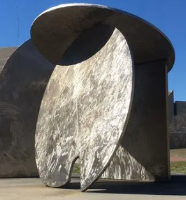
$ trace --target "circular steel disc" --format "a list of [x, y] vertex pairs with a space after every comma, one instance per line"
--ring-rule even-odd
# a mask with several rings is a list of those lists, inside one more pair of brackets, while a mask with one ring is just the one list
[[130, 112], [131, 102], [133, 94], [133, 68], [132, 57], [127, 42], [123, 35], [119, 30], [103, 24], [99, 24], [85, 31], [71, 44], [62, 57], [59, 63], [56, 67], [51, 77], [47, 87], [41, 104], [36, 133], [36, 161], [40, 176], [42, 180], [46, 185], [54, 187], [59, 187], [64, 185], [69, 182], [72, 166], [75, 161], [79, 156], [81, 165], [81, 186], [82, 190], [86, 190], [92, 183], [96, 181], [108, 165], [114, 154], [125, 130]]

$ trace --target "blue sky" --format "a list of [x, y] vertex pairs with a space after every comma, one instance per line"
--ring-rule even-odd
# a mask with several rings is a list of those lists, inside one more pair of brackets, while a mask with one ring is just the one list
[[172, 70], [169, 74], [169, 89], [174, 91], [175, 96], [175, 100], [180, 101], [186, 100], [186, 0], [86, 0], [82, 1], [76, 0], [77, 1], [49, 0], [1, 0], [0, 5], [0, 47], [19, 46], [25, 41], [30, 38], [30, 27], [35, 17], [43, 11], [53, 6], [58, 5], [62, 3], [92, 3], [101, 4], [121, 9], [123, 10], [139, 16], [152, 23], [153, 24], [166, 34], [171, 41], [175, 49], [176, 55], [176, 61], [174, 66]]

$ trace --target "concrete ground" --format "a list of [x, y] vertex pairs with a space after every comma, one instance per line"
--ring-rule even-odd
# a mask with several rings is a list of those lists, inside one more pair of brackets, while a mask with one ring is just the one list
[[97, 183], [90, 189], [86, 192], [80, 192], [79, 187], [79, 180], [75, 177], [70, 185], [64, 189], [46, 187], [42, 184], [38, 178], [22, 179], [0, 179], [0, 200], [50, 200], [87, 200], [94, 200], [92, 199], [101, 200], [118, 200], [122, 199], [131, 200], [159, 200], [157, 199], [166, 200], [170, 200], [172, 199], [177, 200], [181, 200], [186, 199], [186, 176], [176, 175], [172, 177], [172, 182], [170, 183], [129, 183], [105, 181], [106, 182], [100, 181]]

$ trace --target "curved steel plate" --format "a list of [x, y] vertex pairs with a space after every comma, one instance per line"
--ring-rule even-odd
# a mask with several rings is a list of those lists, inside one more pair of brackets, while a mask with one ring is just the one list
[[0, 161], [0, 177], [27, 177], [38, 176], [38, 174], [35, 162], [34, 144], [36, 123], [40, 105], [46, 85], [54, 67], [54, 66], [44, 59], [39, 53], [31, 41], [29, 40], [15, 50], [4, 66], [0, 74]]
[[82, 31], [87, 29], [98, 23], [103, 23], [111, 25], [116, 28], [120, 30], [127, 40], [133, 54], [135, 64], [145, 63], [160, 60], [167, 60], [168, 71], [172, 68], [174, 61], [174, 50], [170, 42], [163, 33], [152, 25], [140, 18], [129, 13], [99, 5], [87, 4], [63, 4], [58, 6], [57, 6], [43, 12], [34, 22], [31, 29], [31, 34], [33, 41], [37, 47], [40, 52], [49, 60], [55, 64], [58, 63], [63, 53]]
[[[81, 186], [82, 190], [86, 190], [92, 183], [98, 179], [109, 163], [113, 156], [118, 146], [126, 127], [130, 112], [131, 102], [133, 94], [133, 67], [131, 54], [127, 43], [124, 37], [120, 31], [109, 26], [100, 24], [82, 33], [70, 47], [69, 47], [60, 61], [61, 65], [57, 65], [51, 77], [45, 92], [41, 105], [38, 120], [36, 134], [36, 161], [40, 176], [42, 180], [46, 185], [54, 187], [59, 187], [64, 185], [69, 182], [72, 167], [75, 160], [79, 157], [81, 162]], [[100, 39], [108, 38], [101, 44]], [[92, 53], [92, 55], [88, 53], [86, 55], [85, 50]]]

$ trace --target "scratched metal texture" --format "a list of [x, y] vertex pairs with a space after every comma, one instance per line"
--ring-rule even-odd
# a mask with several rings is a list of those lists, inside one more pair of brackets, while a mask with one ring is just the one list
[[[81, 49], [78, 48], [73, 48], [72, 54], [74, 59], [66, 50], [76, 39], [82, 32], [100, 24], [107, 24], [118, 29], [125, 37], [132, 53], [133, 59], [135, 66], [145, 63], [152, 63], [160, 60], [164, 60], [168, 71], [170, 71], [174, 62], [174, 50], [170, 42], [162, 32], [155, 27], [144, 20], [137, 17], [129, 13], [99, 5], [85, 4], [63, 4], [45, 11], [39, 15], [34, 22], [31, 29], [31, 36], [34, 43], [43, 56], [44, 56], [54, 64], [60, 63], [61, 66], [66, 64], [69, 65], [75, 64], [76, 57]], [[110, 172], [107, 171], [107, 177], [123, 178], [123, 180], [130, 180], [138, 177], [138, 180], [153, 180], [158, 168], [151, 170], [152, 174], [149, 173], [144, 163], [140, 163], [141, 159], [143, 160], [136, 148], [134, 148], [135, 154], [131, 153], [131, 148], [126, 148], [134, 145], [131, 142], [134, 134], [126, 134], [126, 138], [119, 142], [125, 143], [123, 148], [121, 145], [112, 161], [116, 161], [119, 157], [123, 163], [120, 166], [114, 165]], [[83, 61], [82, 55], [85, 54], [85, 57], [89, 58], [91, 54], [96, 53], [95, 49], [90, 52], [90, 45], [82, 51], [81, 59], [78, 55], [79, 62]], [[161, 173], [167, 176], [167, 159], [164, 153], [162, 157], [165, 156], [164, 170], [159, 170], [158, 177]], [[156, 155], [154, 149], [157, 145], [152, 145], [151, 153]], [[122, 172], [120, 173], [115, 169], [122, 166]], [[83, 38], [81, 41], [83, 46], [86, 46]], [[165, 65], [161, 65], [162, 69], [160, 70], [165, 70]], [[149, 131], [146, 131], [145, 134], [141, 133], [143, 137]], [[64, 57], [61, 61], [61, 57], [64, 53]], [[148, 102], [148, 99], [144, 98], [143, 100]], [[131, 120], [131, 123], [138, 124]], [[93, 37], [89, 39], [95, 41]], [[134, 105], [138, 108], [138, 103]], [[136, 113], [139, 114], [143, 109]], [[148, 86], [148, 82], [146, 86], [144, 83], [144, 87]], [[132, 131], [133, 129], [132, 125], [130, 127]], [[139, 142], [135, 143], [140, 146]], [[148, 158], [149, 163], [152, 161]], [[100, 38], [98, 34], [96, 38]], [[136, 87], [137, 91], [140, 87]], [[136, 157], [136, 152], [139, 157]], [[147, 81], [151, 79], [146, 78]], [[135, 139], [140, 138], [136, 136]], [[147, 166], [151, 166], [148, 163]], [[55, 94], [54, 89], [53, 92]], [[56, 179], [58, 181], [57, 176]]]
[[127, 180], [134, 181], [150, 181], [161, 182], [170, 181], [170, 173], [169, 136], [167, 127], [167, 96], [168, 98], [167, 89], [167, 70], [165, 61], [160, 61], [158, 62], [148, 63], [141, 65], [134, 66], [135, 72], [134, 95], [130, 117], [124, 136], [116, 153], [110, 165], [105, 172], [102, 177], [106, 178]]
[[[59, 187], [64, 185], [70, 181], [71, 170], [74, 162], [77, 158], [80, 158], [81, 174], [81, 189], [86, 190], [91, 184], [97, 180], [109, 163], [115, 152], [124, 133], [130, 112], [131, 102], [133, 94], [133, 66], [131, 54], [127, 43], [124, 37], [119, 30], [114, 29], [107, 25], [99, 25], [82, 33], [72, 45], [67, 49], [60, 62], [61, 64], [56, 66], [47, 86], [41, 105], [38, 120], [36, 134], [36, 161], [40, 177], [44, 184], [54, 187]], [[99, 42], [103, 39], [104, 43]], [[91, 56], [88, 52], [92, 52]], [[99, 51], [95, 52], [96, 48]]]
[[110, 25], [120, 30], [125, 37], [127, 41], [130, 46], [131, 51], [133, 55], [134, 63], [139, 64], [161, 60], [167, 60], [167, 66], [169, 72], [174, 64], [175, 55], [174, 54], [174, 49], [171, 43], [167, 37], [157, 28], [153, 25], [143, 19], [139, 18], [139, 17], [127, 12], [113, 8], [107, 7], [107, 6], [82, 3], [74, 3], [70, 4], [62, 4], [51, 8], [45, 11], [38, 16], [33, 23], [31, 29], [31, 36], [34, 43], [43, 56], [51, 62], [55, 64], [59, 62], [61, 55], [65, 52], [67, 47], [76, 39], [81, 32], [99, 23], [102, 23]]

